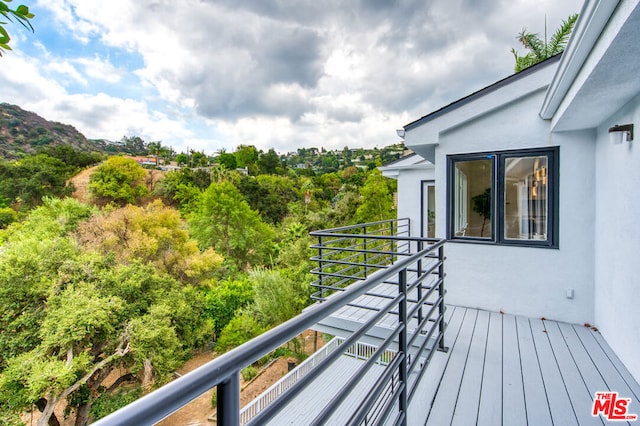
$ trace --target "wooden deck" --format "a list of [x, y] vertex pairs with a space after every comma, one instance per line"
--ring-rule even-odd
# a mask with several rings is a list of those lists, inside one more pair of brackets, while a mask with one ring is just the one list
[[[640, 387], [598, 332], [584, 326], [450, 306], [447, 313], [448, 327], [445, 335], [449, 353], [436, 353], [421, 383], [416, 401], [411, 402], [408, 424], [449, 425], [599, 425], [610, 423], [590, 415], [596, 391], [617, 391], [621, 397], [632, 398], [629, 413], [640, 414]], [[627, 422], [609, 422], [620, 425]]]
[[[599, 417], [591, 417], [593, 401], [596, 391], [617, 391], [620, 397], [633, 399], [628, 413], [640, 415], [640, 387], [598, 332], [584, 326], [458, 307], [449, 306], [446, 315], [448, 327], [444, 338], [449, 352], [436, 352], [428, 367], [409, 406], [408, 425], [562, 425], [580, 425], [627, 424], [640, 426], [640, 422], [608, 422]], [[331, 399], [334, 387], [358, 368], [358, 361], [346, 359], [323, 374], [270, 424], [302, 425], [310, 422], [314, 414], [321, 410], [320, 404]], [[366, 376], [354, 390], [356, 394], [365, 392], [375, 378]], [[342, 425], [346, 419], [336, 411], [330, 424]]]
[[[270, 425], [288, 425], [297, 426], [309, 424], [312, 419], [321, 413], [325, 405], [333, 399], [336, 393], [348, 379], [352, 379], [353, 374], [362, 366], [363, 361], [350, 357], [344, 356], [333, 367], [324, 372], [316, 382], [299, 393], [290, 404], [288, 408], [279, 413], [276, 417], [269, 422]], [[359, 384], [344, 400], [340, 408], [333, 413], [329, 423], [336, 425], [343, 424], [348, 417], [348, 413], [355, 404], [365, 396], [381, 373], [384, 368], [374, 364], [374, 368], [362, 377]]]

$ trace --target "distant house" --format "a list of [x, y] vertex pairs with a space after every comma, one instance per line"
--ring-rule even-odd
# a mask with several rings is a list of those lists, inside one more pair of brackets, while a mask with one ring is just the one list
[[157, 159], [153, 156], [128, 156], [125, 158], [129, 158], [135, 160], [138, 164], [142, 165], [155, 166], [157, 165]]
[[404, 126], [406, 146], [418, 154], [381, 167], [384, 175], [398, 180], [398, 217], [410, 217], [414, 235], [446, 238], [448, 303], [570, 322], [596, 324], [604, 337], [635, 378], [640, 381], [640, 315], [638, 290], [640, 283], [640, 193], [640, 138], [633, 134], [634, 123], [640, 123], [640, 9], [638, 0], [624, 1], [587, 1], [564, 53], [469, 95]]

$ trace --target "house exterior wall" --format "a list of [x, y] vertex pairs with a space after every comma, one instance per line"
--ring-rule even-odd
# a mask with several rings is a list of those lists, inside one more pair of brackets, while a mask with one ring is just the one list
[[[594, 165], [595, 132], [575, 132], [568, 134], [550, 134], [548, 121], [540, 119], [537, 113], [545, 92], [539, 91], [440, 134], [436, 151], [435, 171], [436, 183], [436, 235], [441, 238], [446, 238], [447, 214], [446, 199], [447, 155], [490, 151], [560, 146], [559, 171], [559, 249], [507, 246], [451, 241], [446, 246], [448, 303], [491, 310], [577, 323], [594, 322], [594, 212], [595, 192]], [[573, 289], [573, 298], [566, 298], [566, 289]], [[420, 215], [417, 209], [413, 215]]]
[[[607, 341], [636, 379], [640, 381], [640, 259], [640, 138], [638, 133], [640, 122], [640, 94], [598, 128], [596, 148], [597, 163], [596, 167], [595, 246], [595, 323]], [[634, 142], [612, 145], [608, 142], [608, 127], [617, 124], [635, 123], [637, 129]]]
[[398, 202], [398, 208], [397, 217], [401, 218], [410, 217], [410, 231], [412, 236], [420, 236], [421, 228], [421, 189], [422, 181], [434, 180], [434, 168], [425, 164], [423, 167], [403, 170], [398, 174], [397, 180]]

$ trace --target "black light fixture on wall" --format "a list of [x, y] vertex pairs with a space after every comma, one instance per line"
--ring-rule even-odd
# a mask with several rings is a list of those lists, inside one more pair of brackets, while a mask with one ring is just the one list
[[631, 142], [633, 139], [633, 132], [634, 124], [626, 124], [622, 125], [615, 125], [608, 129], [611, 144], [620, 144], [623, 142]]

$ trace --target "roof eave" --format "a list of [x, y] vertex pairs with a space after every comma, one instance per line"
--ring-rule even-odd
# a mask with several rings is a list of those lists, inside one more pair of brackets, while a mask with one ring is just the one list
[[540, 117], [547, 120], [552, 119], [569, 90], [573, 82], [580, 71], [585, 61], [617, 6], [620, 0], [595, 0], [591, 1], [587, 0], [584, 4], [555, 74], [547, 91], [539, 113]]
[[537, 72], [540, 68], [545, 67], [560, 60], [562, 55], [559, 54], [526, 69], [518, 73], [513, 74], [479, 90], [453, 102], [414, 121], [403, 126], [406, 131], [410, 130], [435, 119], [442, 115], [450, 112], [491, 93], [518, 80], [526, 77], [530, 74]]

